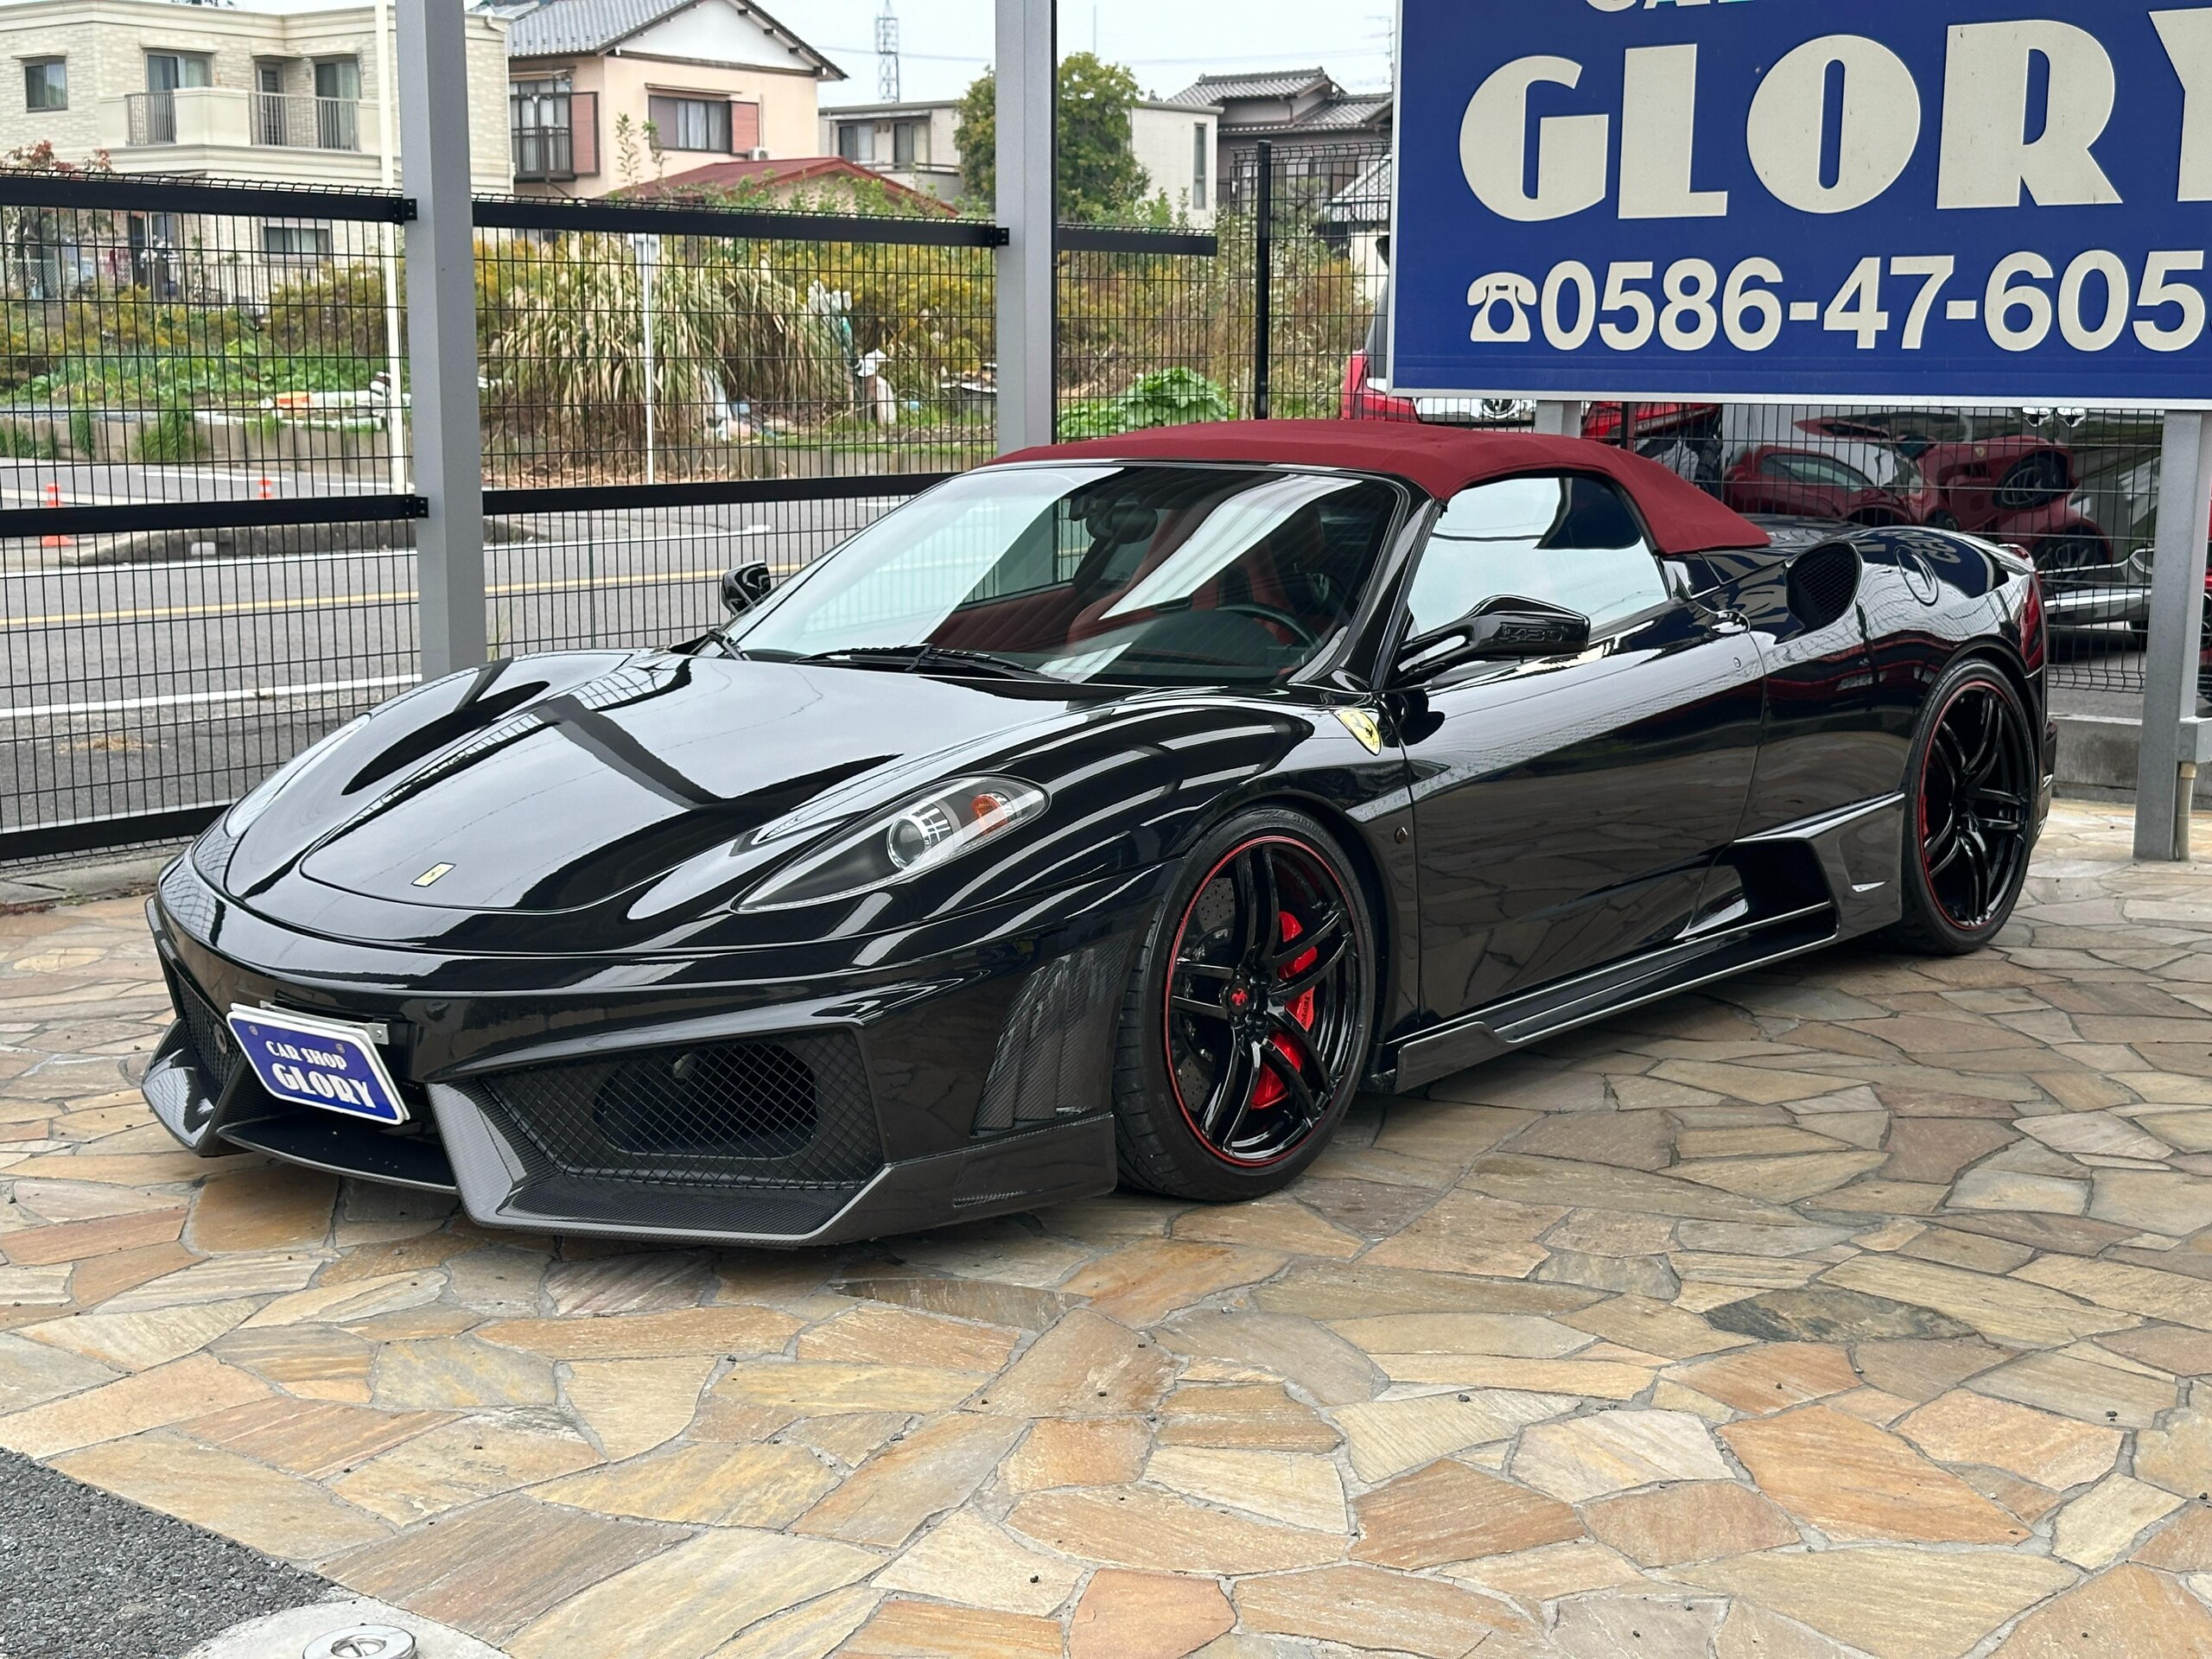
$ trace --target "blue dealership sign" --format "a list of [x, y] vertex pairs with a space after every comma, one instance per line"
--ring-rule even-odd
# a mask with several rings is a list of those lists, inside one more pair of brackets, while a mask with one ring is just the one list
[[2212, 7], [2124, 0], [1402, 0], [1391, 370], [1401, 391], [1562, 397], [2211, 406]]

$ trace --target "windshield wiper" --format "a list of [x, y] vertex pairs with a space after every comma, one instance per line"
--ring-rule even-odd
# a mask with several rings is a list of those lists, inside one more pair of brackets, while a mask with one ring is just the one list
[[929, 645], [913, 646], [850, 648], [819, 653], [797, 659], [804, 663], [867, 668], [877, 667], [918, 673], [935, 667], [1030, 681], [1057, 682], [1058, 677], [1009, 659], [986, 652]]

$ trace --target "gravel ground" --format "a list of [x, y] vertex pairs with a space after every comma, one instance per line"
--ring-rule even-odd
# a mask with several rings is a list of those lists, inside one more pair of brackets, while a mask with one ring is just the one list
[[0, 1452], [0, 1659], [170, 1659], [242, 1620], [323, 1599], [337, 1592], [327, 1581], [222, 1538], [86, 1486], [13, 1453]]

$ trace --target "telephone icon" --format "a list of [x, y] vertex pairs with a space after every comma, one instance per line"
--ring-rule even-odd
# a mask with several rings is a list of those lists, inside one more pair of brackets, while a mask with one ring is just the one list
[[1475, 343], [1523, 344], [1532, 340], [1532, 331], [1527, 308], [1538, 302], [1537, 285], [1528, 277], [1510, 271], [1487, 275], [1471, 284], [1466, 302], [1476, 309], [1470, 338]]

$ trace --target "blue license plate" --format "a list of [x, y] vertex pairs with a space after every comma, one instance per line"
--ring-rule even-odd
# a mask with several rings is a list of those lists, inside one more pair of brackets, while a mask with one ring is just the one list
[[409, 1116], [368, 1030], [347, 1023], [257, 1007], [232, 1007], [227, 1021], [259, 1081], [271, 1094], [283, 1100], [388, 1124], [404, 1123]]

